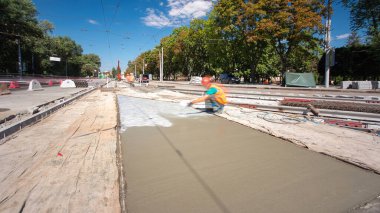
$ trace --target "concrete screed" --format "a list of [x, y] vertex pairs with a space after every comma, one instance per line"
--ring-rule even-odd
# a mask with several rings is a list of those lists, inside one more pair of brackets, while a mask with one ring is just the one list
[[158, 101], [146, 100], [120, 96], [119, 100], [122, 126], [124, 132], [121, 137], [125, 172], [127, 183], [127, 211], [132, 212], [295, 212], [346, 212], [375, 198], [380, 192], [380, 176], [374, 173], [343, 162], [330, 157], [313, 152], [269, 135], [215, 116], [188, 109], [184, 110], [176, 103], [165, 103], [166, 108]]

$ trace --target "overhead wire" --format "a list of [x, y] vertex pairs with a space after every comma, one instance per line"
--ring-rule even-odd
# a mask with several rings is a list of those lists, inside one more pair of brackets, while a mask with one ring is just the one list
[[112, 26], [114, 22], [114, 21], [119, 9], [121, 1], [119, 0], [116, 5], [115, 13], [114, 14], [111, 20], [111, 22], [108, 29], [109, 31]]
[[[107, 22], [106, 20], [104, 7], [103, 0], [100, 0], [101, 4], [102, 12], [105, 25], [107, 31]], [[107, 34], [108, 46], [110, 50], [110, 43], [109, 34], [108, 31]]]
[[[160, 28], [156, 34], [152, 35], [152, 38], [157, 42], [156, 38], [158, 35], [158, 34], [162, 32], [164, 28], [164, 26], [161, 28]], [[180, 24], [181, 27], [186, 21], [184, 20], [179, 20], [178, 22], [178, 20], [175, 22]], [[182, 14], [181, 13], [185, 8], [186, 7], [182, 7], [178, 12], [178, 14]], [[214, 2], [211, 0], [209, 1], [213, 3], [213, 7], [215, 6]], [[142, 47], [146, 47], [146, 45], [148, 45], [146, 42], [145, 45]], [[156, 21], [155, 21], [155, 23], [161, 23]]]

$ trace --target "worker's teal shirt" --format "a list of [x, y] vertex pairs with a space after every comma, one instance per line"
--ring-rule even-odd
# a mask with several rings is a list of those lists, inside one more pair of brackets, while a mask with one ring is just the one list
[[217, 93], [218, 91], [216, 88], [212, 87], [210, 88], [206, 91], [206, 95], [213, 95]]

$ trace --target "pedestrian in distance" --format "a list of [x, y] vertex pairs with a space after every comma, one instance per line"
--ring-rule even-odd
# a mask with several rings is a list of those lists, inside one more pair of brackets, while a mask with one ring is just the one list
[[201, 84], [208, 89], [206, 91], [204, 96], [201, 97], [191, 101], [188, 105], [189, 107], [196, 103], [205, 102], [206, 110], [208, 112], [222, 113], [225, 105], [226, 105], [227, 101], [226, 97], [225, 92], [222, 88], [215, 83], [215, 79], [212, 77], [207, 77], [207, 76], [202, 78]]

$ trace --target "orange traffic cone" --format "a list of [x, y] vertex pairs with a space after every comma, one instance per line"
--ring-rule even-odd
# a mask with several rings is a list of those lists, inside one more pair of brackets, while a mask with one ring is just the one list
[[9, 87], [7, 88], [12, 89], [19, 88], [19, 86], [18, 82], [14, 81], [11, 81]]

